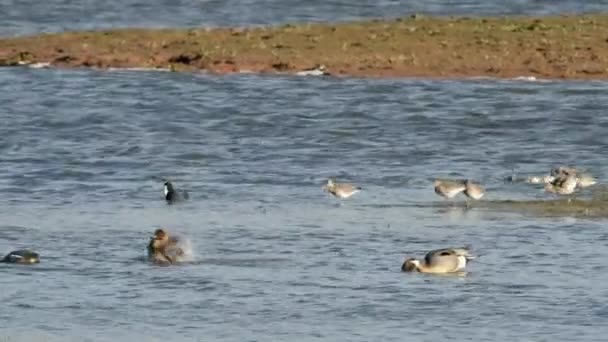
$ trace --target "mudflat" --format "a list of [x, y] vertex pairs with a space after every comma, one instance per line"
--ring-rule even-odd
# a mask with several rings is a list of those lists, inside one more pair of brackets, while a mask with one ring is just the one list
[[411, 77], [454, 78], [483, 76], [505, 78], [524, 76], [553, 79], [608, 79], [608, 14], [543, 17], [427, 17], [418, 15], [402, 18], [339, 23], [303, 23], [269, 27], [170, 29], [139, 29], [133, 28], [99, 31], [66, 32], [22, 37], [0, 37], [0, 66], [13, 66], [42, 63], [58, 67], [132, 68], [155, 68], [176, 71], [203, 71], [217, 73], [247, 72], [264, 73], [293, 73], [322, 65], [333, 75], [365, 77]]

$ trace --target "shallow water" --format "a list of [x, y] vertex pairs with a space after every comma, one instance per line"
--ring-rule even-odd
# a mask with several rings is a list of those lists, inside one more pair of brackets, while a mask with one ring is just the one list
[[488, 15], [515, 15], [530, 14], [541, 15], [571, 13], [598, 12], [605, 11], [608, 7], [608, 0], [583, 1], [577, 0], [487, 0], [483, 1], [477, 0], [356, 0], [313, 1], [283, 0], [139, 0], [108, 1], [86, 0], [77, 1], [59, 0], [38, 1], [34, 0], [2, 0], [0, 4], [0, 36], [69, 30], [140, 26], [146, 27], [264, 25], [294, 22], [329, 21], [340, 21], [366, 18], [407, 16], [417, 12], [432, 15], [451, 15], [470, 16], [483, 14]]
[[[559, 163], [584, 166], [604, 181], [606, 174], [608, 82], [534, 82], [483, 80], [447, 81], [314, 78], [242, 75], [218, 76], [156, 72], [0, 69], [0, 186], [1, 196], [0, 253], [27, 246], [41, 252], [42, 263], [31, 267], [0, 264], [0, 336], [13, 341], [151, 341], [169, 339], [177, 341], [265, 341], [269, 340], [318, 341], [427, 341], [445, 339], [456, 341], [602, 341], [608, 332], [607, 276], [608, 239], [604, 219], [536, 216], [483, 207], [464, 210], [461, 203], [450, 205], [432, 193], [432, 177], [474, 178], [488, 187], [487, 201], [550, 199], [539, 187], [502, 182], [510, 174], [544, 173]], [[420, 256], [432, 248], [471, 245], [478, 257], [466, 277], [436, 277], [399, 272], [405, 256]], [[196, 261], [178, 267], [157, 267], [144, 261], [146, 242], [157, 226], [167, 226], [189, 238]], [[361, 184], [365, 190], [349, 200], [339, 201], [320, 191], [328, 176]], [[166, 205], [162, 198], [162, 177], [171, 177], [177, 186], [189, 190], [193, 199], [180, 205]]]

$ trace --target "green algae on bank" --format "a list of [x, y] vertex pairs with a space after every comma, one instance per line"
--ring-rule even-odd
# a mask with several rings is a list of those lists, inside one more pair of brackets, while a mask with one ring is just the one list
[[415, 15], [407, 18], [326, 24], [306, 23], [273, 27], [193, 29], [121, 29], [106, 31], [69, 32], [0, 39], [0, 65], [5, 66], [46, 62], [58, 67], [137, 68], [158, 68], [178, 71], [241, 72], [294, 72], [323, 64], [332, 74], [341, 75], [383, 77], [406, 77], [411, 76], [448, 78], [485, 76], [496, 77], [533, 76], [543, 78], [608, 79], [608, 14], [543, 17], [434, 18]]

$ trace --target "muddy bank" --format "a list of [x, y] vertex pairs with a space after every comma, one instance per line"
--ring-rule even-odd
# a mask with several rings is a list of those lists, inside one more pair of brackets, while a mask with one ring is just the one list
[[332, 24], [302, 24], [253, 28], [185, 29], [126, 29], [103, 31], [72, 32], [0, 39], [0, 66], [13, 66], [34, 63], [49, 63], [56, 67], [137, 68], [155, 68], [179, 71], [204, 71], [222, 73], [239, 72], [280, 73], [293, 73], [323, 64], [331, 74], [370, 77], [431, 77], [450, 78], [483, 76], [504, 77], [533, 76], [539, 78], [594, 79], [608, 79], [608, 14], [551, 17], [461, 18], [428, 18], [421, 16], [394, 19]]

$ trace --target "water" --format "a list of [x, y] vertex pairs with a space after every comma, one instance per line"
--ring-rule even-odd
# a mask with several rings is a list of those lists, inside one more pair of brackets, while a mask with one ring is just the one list
[[583, 1], [577, 0], [484, 0], [358, 0], [310, 1], [288, 0], [140, 0], [108, 1], [86, 0], [77, 1], [61, 0], [0, 0], [0, 36], [37, 33], [41, 31], [55, 31], [135, 26], [148, 27], [262, 25], [295, 22], [356, 20], [361, 18], [406, 16], [415, 13], [423, 13], [433, 15], [460, 15], [467, 16], [483, 14], [494, 15], [510, 15], [535, 14], [539, 15], [606, 11], [608, 7], [608, 0]]
[[[485, 201], [548, 199], [539, 187], [503, 183], [503, 177], [513, 174], [544, 173], [556, 165], [571, 164], [587, 168], [602, 181], [606, 180], [608, 82], [538, 82], [486, 80], [350, 79], [239, 75], [219, 76], [157, 72], [74, 70], [37, 70], [20, 68], [0, 71], [0, 254], [25, 246], [41, 252], [42, 264], [28, 267], [0, 264], [0, 341], [404, 341], [574, 341], [603, 341], [608, 333], [607, 278], [608, 237], [604, 218], [547, 217], [474, 206], [449, 205], [431, 191], [433, 177], [473, 178], [489, 188]], [[310, 3], [294, 1], [171, 1], [52, 1], [0, 1], [0, 36], [72, 29], [132, 26], [251, 25], [301, 21], [333, 21], [421, 12], [432, 14], [548, 14], [603, 10], [607, 1], [341, 1]], [[478, 257], [465, 278], [400, 273], [403, 258], [422, 255], [430, 249], [471, 244]], [[145, 262], [145, 247], [153, 230], [162, 225], [189, 238], [195, 261], [175, 267], [158, 267]], [[324, 181], [331, 176], [361, 185], [365, 190], [349, 200], [341, 202], [320, 191]], [[162, 199], [162, 179], [166, 176], [191, 193], [191, 201], [169, 207]]]
[[[448, 81], [314, 78], [242, 75], [217, 76], [155, 72], [35, 69], [0, 69], [0, 180], [2, 219], [0, 230], [0, 252], [28, 246], [42, 253], [42, 263], [31, 268], [0, 264], [0, 333], [11, 341], [79, 341], [172, 340], [257, 341], [272, 340], [367, 341], [438, 340], [504, 340], [601, 341], [608, 332], [607, 277], [608, 238], [604, 220], [569, 217], [542, 217], [447, 205], [432, 192], [432, 177], [471, 177], [488, 186], [487, 200], [547, 198], [539, 188], [506, 184], [501, 179], [512, 171], [544, 173], [557, 164], [580, 164], [605, 180], [608, 119], [604, 115], [608, 84], [599, 82], [535, 82], [480, 80]], [[471, 244], [480, 257], [467, 277], [436, 277], [399, 272], [405, 256], [419, 256], [433, 248]], [[196, 261], [177, 267], [157, 267], [144, 262], [146, 240], [157, 226], [166, 226], [190, 238]], [[365, 189], [349, 201], [337, 201], [320, 190], [329, 175], [360, 184]], [[169, 207], [162, 199], [162, 177], [191, 192], [191, 201]]]

